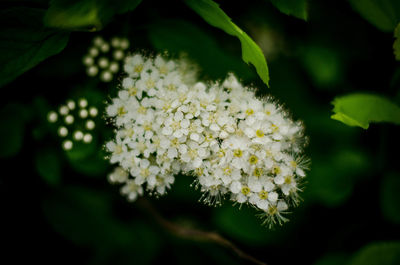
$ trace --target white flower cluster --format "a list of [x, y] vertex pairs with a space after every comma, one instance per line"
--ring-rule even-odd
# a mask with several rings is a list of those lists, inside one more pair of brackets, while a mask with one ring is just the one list
[[119, 71], [120, 67], [120, 63], [125, 56], [125, 52], [129, 47], [129, 41], [125, 38], [120, 38], [116, 37], [112, 38], [110, 42], [105, 41], [102, 37], [98, 36], [93, 39], [93, 45], [88, 49], [88, 54], [83, 57], [83, 63], [86, 67], [86, 71], [89, 76], [94, 77], [100, 73], [100, 80], [104, 82], [110, 82], [113, 78], [113, 74], [115, 74]]
[[47, 116], [47, 120], [51, 123], [59, 123], [59, 126], [57, 132], [59, 136], [63, 139], [62, 145], [63, 149], [67, 151], [72, 149], [74, 145], [72, 141], [82, 142], [86, 144], [91, 143], [93, 138], [91, 132], [95, 127], [95, 123], [94, 119], [98, 114], [97, 108], [93, 106], [89, 107], [87, 99], [81, 97], [77, 103], [71, 99], [67, 100], [66, 104], [59, 107], [58, 112], [54, 111], [50, 111]]
[[225, 195], [230, 195], [231, 200], [240, 204], [247, 203], [263, 211], [269, 222], [285, 220], [280, 214], [286, 211], [290, 205], [296, 203], [299, 189], [299, 183], [304, 176], [305, 160], [301, 155], [304, 144], [303, 125], [299, 122], [292, 121], [285, 112], [270, 99], [259, 99], [247, 88], [243, 87], [232, 74], [222, 84], [216, 83], [209, 85], [196, 81], [196, 76], [183, 61], [167, 61], [160, 56], [150, 59], [137, 54], [126, 59], [125, 64], [125, 71], [128, 75], [123, 81], [118, 95], [107, 108], [107, 113], [117, 128], [115, 139], [107, 143], [106, 147], [111, 154], [110, 161], [120, 166], [108, 177], [112, 182], [125, 183], [121, 191], [132, 200], [143, 193], [143, 186], [152, 193], [163, 195], [174, 181], [174, 175], [180, 172], [195, 176], [195, 182], [204, 194], [204, 201], [209, 204], [219, 204]]

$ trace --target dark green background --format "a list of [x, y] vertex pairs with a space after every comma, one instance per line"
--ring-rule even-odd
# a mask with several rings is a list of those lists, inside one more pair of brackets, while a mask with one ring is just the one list
[[[355, 12], [347, 1], [309, 1], [309, 18], [307, 22], [281, 13], [267, 1], [217, 1], [226, 13], [263, 48], [263, 43], [269, 43], [276, 51], [265, 53], [270, 72], [270, 89], [263, 84], [253, 68], [242, 62], [239, 40], [210, 26], [180, 1], [144, 1], [132, 12], [116, 16], [99, 32], [72, 32], [66, 47], [61, 53], [44, 61], [1, 89], [1, 125], [0, 129], [1, 161], [0, 193], [2, 261], [70, 264], [248, 264], [230, 251], [214, 244], [180, 239], [168, 233], [135, 203], [129, 203], [119, 194], [118, 189], [107, 182], [106, 176], [112, 169], [97, 151], [79, 150], [74, 154], [63, 152], [54, 129], [46, 123], [46, 114], [70, 97], [86, 96], [101, 108], [103, 102], [116, 93], [118, 79], [109, 85], [87, 77], [81, 59], [95, 36], [111, 37], [115, 35], [128, 37], [133, 51], [145, 50], [151, 53], [168, 50], [173, 58], [183, 51], [200, 66], [202, 79], [212, 80], [224, 78], [231, 70], [246, 84], [256, 87], [259, 95], [271, 94], [290, 111], [293, 117], [304, 121], [310, 142], [306, 152], [312, 163], [304, 184], [303, 201], [289, 216], [290, 222], [271, 230], [262, 226], [255, 210], [245, 207], [240, 210], [227, 200], [222, 207], [210, 208], [198, 202], [201, 194], [190, 187], [191, 177], [179, 175], [167, 197], [149, 199], [164, 217], [182, 225], [220, 233], [247, 252], [270, 265], [287, 264], [400, 264], [400, 176], [399, 169], [400, 127], [389, 124], [372, 124], [368, 130], [351, 127], [330, 119], [332, 107], [330, 103], [335, 96], [357, 91], [377, 92], [400, 104], [400, 63], [393, 60], [393, 34], [381, 32]], [[1, 9], [14, 5], [46, 9], [46, 1], [17, 1], [0, 4]], [[111, 129], [105, 125], [98, 128], [94, 150], [101, 150], [103, 141], [110, 138]], [[371, 244], [363, 253], [357, 252]]]

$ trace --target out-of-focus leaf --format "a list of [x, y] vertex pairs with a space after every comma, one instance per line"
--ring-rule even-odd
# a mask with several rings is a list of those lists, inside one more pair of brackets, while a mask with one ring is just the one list
[[343, 79], [343, 75], [344, 65], [337, 51], [327, 47], [321, 46], [313, 46], [311, 45], [304, 48], [301, 55], [301, 59], [304, 66], [310, 75], [313, 81], [317, 87], [333, 87], [339, 82]]
[[392, 242], [380, 242], [372, 243], [362, 248], [356, 253], [348, 264], [349, 265], [396, 265], [400, 264], [400, 242], [396, 241]]
[[68, 42], [68, 33], [45, 29], [43, 28], [42, 21], [44, 10], [35, 8], [21, 7], [4, 8], [0, 12], [0, 23], [2, 26], [0, 30], [0, 87], [8, 83], [26, 71], [30, 69], [45, 59], [62, 51]]
[[167, 21], [161, 21], [150, 26], [149, 35], [152, 45], [161, 52], [166, 50], [170, 52], [178, 54], [182, 52], [186, 52], [190, 58], [200, 65], [205, 75], [213, 79], [225, 78], [228, 72], [233, 72], [245, 80], [253, 79], [255, 75], [253, 73], [243, 62], [240, 58], [231, 55], [224, 50], [212, 37], [207, 34], [200, 28], [192, 24], [188, 21], [178, 20], [169, 20]]
[[400, 61], [400, 23], [399, 23], [396, 28], [394, 32], [395, 41], [394, 42], [393, 47], [394, 51], [395, 59]]
[[3, 158], [7, 157], [11, 157], [17, 154], [20, 150], [22, 146], [24, 134], [25, 124], [28, 118], [25, 107], [19, 104], [10, 104], [3, 107], [0, 111], [0, 157]]
[[128, 224], [123, 222], [114, 216], [112, 212], [109, 194], [93, 190], [80, 187], [68, 187], [59, 191], [53, 196], [43, 201], [43, 208], [45, 216], [55, 230], [67, 239], [80, 246], [88, 247], [96, 252], [109, 252], [107, 253], [102, 253], [101, 257], [110, 259], [117, 254], [118, 259], [108, 260], [108, 262], [102, 261], [102, 264], [149, 264], [154, 258], [159, 247], [159, 240], [157, 234], [153, 231], [149, 225], [139, 220], [134, 220]]
[[346, 264], [348, 260], [348, 255], [340, 253], [330, 253], [332, 254], [327, 254], [314, 263], [314, 265], [333, 265]]
[[246, 206], [244, 206], [239, 209], [231, 205], [227, 205], [221, 208], [217, 208], [214, 212], [213, 220], [216, 226], [223, 232], [241, 242], [251, 245], [277, 244], [281, 243], [284, 239], [288, 232], [288, 226], [276, 226], [272, 231], [261, 225], [262, 220], [261, 220], [255, 216], [260, 213]]
[[350, 126], [358, 126], [365, 129], [368, 129], [370, 122], [389, 122], [397, 124], [400, 124], [400, 108], [389, 100], [381, 96], [363, 93], [356, 93], [335, 98], [332, 103], [334, 107], [333, 111], [336, 113], [331, 116], [331, 118], [342, 122]]
[[106, 23], [108, 23], [115, 14], [128, 12], [133, 10], [140, 4], [141, 0], [124, 0], [120, 1], [102, 0], [52, 0], [50, 3], [50, 7], [46, 13], [44, 20], [44, 24], [49, 27], [71, 30], [88, 31], [97, 31], [103, 28]]
[[235, 24], [231, 20], [217, 4], [211, 0], [185, 0], [188, 6], [196, 12], [208, 23], [213, 26], [221, 29], [230, 35], [235, 36], [240, 40], [242, 47], [242, 57], [245, 62], [253, 64], [258, 74], [264, 83], [268, 85], [269, 81], [269, 73], [267, 63], [262, 51], [256, 43], [242, 30]]
[[400, 174], [396, 173], [392, 173], [384, 176], [382, 180], [381, 189], [380, 199], [382, 212], [386, 219], [396, 223], [400, 224], [400, 195], [399, 191], [400, 189]]
[[392, 32], [396, 26], [400, 21], [400, 1], [396, 0], [349, 0], [350, 3], [354, 10], [358, 12], [361, 16], [373, 25], [379, 29], [386, 32]]
[[68, 159], [77, 163], [79, 163], [83, 160], [94, 155], [98, 150], [97, 138], [96, 136], [92, 134], [93, 136], [93, 140], [89, 143], [85, 143], [81, 141], [73, 141], [73, 147], [71, 150], [65, 151]]
[[308, 16], [308, 9], [307, 11], [308, 5], [307, 0], [270, 0], [273, 5], [277, 8], [283, 13], [289, 15], [291, 15], [300, 19], [307, 20]]
[[87, 157], [85, 157], [81, 159], [69, 159], [69, 162], [72, 168], [78, 172], [89, 176], [100, 176], [105, 177], [108, 173], [110, 163], [105, 159], [106, 153], [103, 151], [98, 151], [94, 153], [92, 153]]
[[35, 159], [36, 170], [43, 179], [45, 181], [50, 185], [54, 186], [60, 183], [61, 179], [61, 163], [58, 152], [53, 149], [48, 148], [46, 149], [42, 149], [37, 152]]
[[307, 178], [307, 187], [304, 196], [330, 207], [335, 207], [346, 201], [346, 199], [350, 196], [354, 186], [359, 176], [368, 170], [368, 158], [366, 154], [360, 151], [352, 150], [341, 150], [325, 158], [321, 158], [320, 156], [312, 157], [312, 165], [311, 170]]

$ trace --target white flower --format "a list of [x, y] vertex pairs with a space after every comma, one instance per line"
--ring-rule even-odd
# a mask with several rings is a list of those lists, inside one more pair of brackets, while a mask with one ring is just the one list
[[[256, 98], [251, 89], [246, 88], [231, 74], [221, 83], [206, 84], [195, 79], [196, 75], [185, 61], [174, 61], [165, 59], [159, 55], [154, 58], [148, 58], [138, 54], [126, 58], [124, 68], [127, 75], [122, 81], [122, 88], [106, 109], [107, 115], [113, 122], [117, 129], [114, 140], [107, 143], [106, 147], [111, 154], [110, 161], [119, 164], [130, 176], [119, 181], [125, 184], [125, 194], [135, 199], [144, 188], [157, 195], [164, 195], [174, 181], [174, 175], [180, 172], [194, 175], [196, 184], [203, 193], [202, 199], [206, 204], [220, 203], [225, 194], [229, 194], [234, 202], [247, 203], [261, 210], [271, 222], [283, 220], [282, 214], [292, 205], [297, 196], [299, 180], [305, 176], [304, 171], [307, 167], [301, 154], [303, 148], [302, 143], [303, 128], [300, 122], [293, 122], [283, 110], [269, 98], [263, 100]], [[115, 40], [113, 46], [119, 43]]]

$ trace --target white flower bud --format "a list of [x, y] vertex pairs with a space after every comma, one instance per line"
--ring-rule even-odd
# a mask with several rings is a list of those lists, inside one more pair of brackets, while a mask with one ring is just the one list
[[56, 112], [52, 111], [51, 110], [48, 114], [47, 118], [50, 123], [54, 123], [58, 120], [58, 116]]
[[68, 151], [72, 149], [73, 145], [73, 142], [71, 140], [67, 140], [65, 141], [64, 141], [62, 145], [64, 150]]

